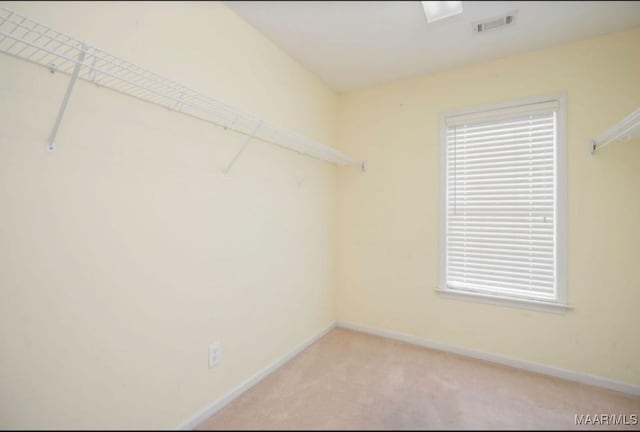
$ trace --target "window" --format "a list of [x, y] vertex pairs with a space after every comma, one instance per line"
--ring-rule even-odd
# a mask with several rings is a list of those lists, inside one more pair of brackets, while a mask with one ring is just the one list
[[525, 101], [445, 115], [442, 119], [442, 225], [441, 233], [442, 255], [440, 292], [465, 294], [488, 299], [563, 306], [566, 302], [564, 272], [564, 198], [564, 140], [565, 104], [563, 96]]

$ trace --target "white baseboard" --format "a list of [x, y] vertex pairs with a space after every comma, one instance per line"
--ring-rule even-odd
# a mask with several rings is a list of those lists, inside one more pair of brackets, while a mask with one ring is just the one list
[[393, 331], [376, 328], [347, 321], [337, 321], [299, 345], [246, 380], [227, 393], [214, 401], [177, 427], [178, 430], [192, 430], [202, 422], [220, 410], [229, 403], [328, 333], [337, 326], [343, 328], [412, 344], [428, 348], [460, 355], [559, 378], [635, 395], [640, 395], [640, 385], [627, 383], [606, 378], [577, 372], [525, 360], [517, 359], [502, 355], [459, 346]]
[[280, 358], [268, 365], [224, 395], [215, 400], [190, 418], [179, 425], [176, 430], [192, 430], [205, 420], [220, 410], [229, 403], [283, 365], [332, 330], [337, 324], [334, 322], [326, 328], [312, 336], [307, 340], [295, 347], [289, 352]]
[[429, 348], [487, 361], [529, 371], [577, 382], [635, 395], [640, 395], [640, 385], [627, 383], [606, 378], [563, 369], [526, 360], [517, 359], [506, 356], [463, 347], [397, 332], [376, 328], [347, 321], [338, 321], [337, 326], [343, 328], [370, 334]]

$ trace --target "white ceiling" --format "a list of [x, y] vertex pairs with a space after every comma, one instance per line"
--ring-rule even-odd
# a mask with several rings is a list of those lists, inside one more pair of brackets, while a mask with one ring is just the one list
[[[384, 2], [330, 1], [313, 2], [293, 1], [228, 1], [228, 5], [267, 37], [320, 77], [335, 90], [346, 91], [400, 78], [433, 72], [598, 35], [640, 25], [640, 1], [630, 2], [463, 2], [464, 13], [428, 25], [420, 2], [388, 1]], [[472, 35], [471, 22], [494, 17], [517, 9], [516, 25], [477, 35]]]

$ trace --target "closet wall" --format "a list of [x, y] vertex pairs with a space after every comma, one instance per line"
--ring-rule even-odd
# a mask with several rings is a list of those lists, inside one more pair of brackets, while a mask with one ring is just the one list
[[[361, 155], [369, 161], [366, 178], [345, 170], [339, 173], [339, 319], [469, 348], [640, 385], [640, 346], [637, 342], [640, 325], [640, 266], [637, 259], [640, 239], [640, 142], [613, 143], [592, 156], [587, 142], [636, 109], [640, 102], [640, 28], [631, 30], [412, 79], [408, 79], [341, 95], [339, 109], [339, 144], [343, 151]], [[567, 123], [568, 301], [575, 308], [561, 315], [443, 298], [437, 294], [439, 264], [440, 192], [439, 113], [443, 112], [563, 92], [567, 93]]]
[[[57, 149], [51, 154], [45, 146], [69, 78], [4, 54], [0, 56], [0, 428], [173, 428], [335, 320], [333, 299], [336, 167], [254, 140], [227, 177], [221, 173], [245, 138], [192, 118], [79, 81], [73, 93], [57, 139]], [[59, 3], [3, 2], [2, 5], [219, 99], [329, 145], [334, 145], [335, 94], [221, 3]], [[214, 370], [207, 367], [208, 344], [217, 341], [222, 343], [222, 360]]]

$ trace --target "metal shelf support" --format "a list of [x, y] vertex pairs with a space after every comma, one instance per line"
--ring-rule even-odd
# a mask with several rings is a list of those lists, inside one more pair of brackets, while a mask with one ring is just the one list
[[[55, 140], [70, 97], [81, 67], [82, 63], [84, 60], [88, 47], [86, 44], [82, 44], [81, 50], [78, 56], [78, 62], [75, 64], [72, 75], [67, 86], [63, 100], [58, 112], [47, 146], [49, 151], [53, 151], [55, 148]], [[56, 69], [52, 69], [53, 72]]]
[[262, 123], [261, 121], [256, 127], [250, 136], [247, 136], [243, 144], [239, 150], [235, 155], [226, 168], [225, 167], [224, 174], [227, 175], [231, 169], [254, 137], [260, 127], [261, 127]]

